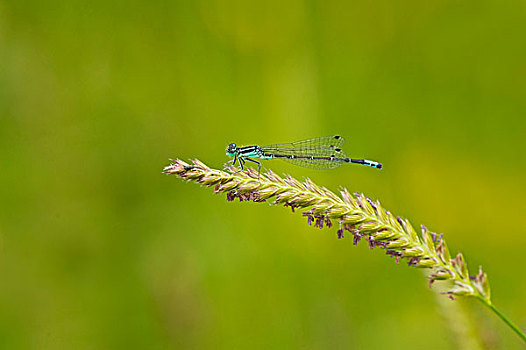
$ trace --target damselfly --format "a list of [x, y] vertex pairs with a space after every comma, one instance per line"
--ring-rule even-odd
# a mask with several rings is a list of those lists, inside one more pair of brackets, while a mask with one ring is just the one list
[[266, 160], [275, 159], [281, 159], [300, 166], [317, 169], [332, 169], [338, 167], [344, 163], [351, 163], [360, 164], [380, 169], [382, 168], [382, 164], [371, 160], [347, 158], [343, 150], [340, 148], [344, 143], [343, 137], [337, 135], [310, 139], [289, 143], [276, 144], [265, 146], [258, 146], [258, 145], [239, 147], [234, 143], [229, 144], [226, 151], [227, 156], [234, 157], [233, 165], [238, 162], [243, 171], [246, 160], [258, 164], [258, 174], [261, 168], [261, 163], [251, 158], [257, 158]]

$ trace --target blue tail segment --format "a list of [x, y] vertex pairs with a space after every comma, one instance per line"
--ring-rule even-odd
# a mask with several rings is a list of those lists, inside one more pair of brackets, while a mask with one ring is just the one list
[[364, 164], [371, 167], [375, 168], [382, 169], [382, 164], [377, 162], [368, 160], [364, 160]]

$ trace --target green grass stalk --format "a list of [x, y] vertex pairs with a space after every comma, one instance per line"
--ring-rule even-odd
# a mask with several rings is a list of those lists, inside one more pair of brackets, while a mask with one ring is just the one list
[[467, 264], [461, 252], [452, 258], [442, 235], [435, 234], [422, 225], [419, 235], [409, 221], [395, 216], [383, 208], [378, 201], [374, 201], [361, 194], [351, 195], [346, 189], [342, 189], [339, 196], [325, 188], [315, 184], [309, 179], [301, 182], [289, 176], [282, 178], [270, 170], [265, 174], [260, 175], [252, 169], [243, 171], [231, 166], [225, 171], [210, 168], [197, 159], [190, 164], [178, 159], [164, 169], [164, 173], [176, 175], [186, 180], [195, 182], [213, 188], [216, 193], [226, 193], [229, 201], [235, 200], [261, 202], [273, 199], [272, 204], [282, 204], [291, 208], [308, 210], [302, 214], [317, 228], [332, 227], [334, 222], [338, 224], [337, 236], [342, 239], [346, 230], [353, 236], [354, 245], [363, 239], [367, 241], [370, 248], [379, 248], [385, 250], [386, 254], [396, 259], [397, 263], [404, 258], [410, 266], [427, 269], [430, 287], [435, 281], [449, 281], [443, 293], [453, 300], [458, 296], [468, 296], [477, 298], [494, 312], [526, 342], [526, 335], [493, 305], [490, 298], [490, 286], [486, 275], [480, 267], [476, 276], [469, 275]]

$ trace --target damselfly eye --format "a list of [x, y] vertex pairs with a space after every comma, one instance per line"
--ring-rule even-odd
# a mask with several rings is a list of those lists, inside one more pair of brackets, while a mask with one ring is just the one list
[[229, 143], [228, 150], [229, 152], [233, 152], [235, 151], [237, 147], [235, 143], [231, 143], [230, 145]]

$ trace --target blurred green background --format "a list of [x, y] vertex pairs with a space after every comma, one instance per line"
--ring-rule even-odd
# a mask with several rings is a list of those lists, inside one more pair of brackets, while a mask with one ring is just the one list
[[[342, 186], [380, 200], [388, 210], [444, 234], [452, 252], [463, 251], [473, 274], [481, 264], [489, 275], [494, 303], [524, 329], [526, 325], [525, 203], [526, 11], [525, 1], [391, 1], [338, 3], [319, 1], [148, 1], [0, 0], [0, 349], [218, 348], [391, 349], [465, 349], [470, 340], [461, 333], [480, 333], [470, 348], [519, 349], [524, 344], [481, 304], [468, 299], [453, 303], [431, 291], [419, 270], [399, 265], [379, 251], [336, 238], [336, 230], [320, 230], [307, 226], [304, 218], [284, 208], [252, 203], [227, 203], [224, 196], [160, 173], [170, 158], [198, 158], [215, 168], [224, 166], [226, 144], [268, 144], [339, 133], [347, 138], [346, 153], [383, 162], [383, 171], [353, 165], [330, 171], [313, 171], [274, 160], [263, 165], [299, 178], [307, 176], [335, 191]], [[467, 316], [474, 328], [465, 330], [461, 315]]]

